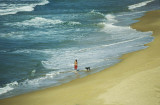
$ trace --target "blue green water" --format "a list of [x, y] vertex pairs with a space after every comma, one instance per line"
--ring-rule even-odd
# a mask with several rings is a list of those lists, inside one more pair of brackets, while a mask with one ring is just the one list
[[[93, 73], [98, 72], [115, 64], [120, 62], [119, 57], [124, 54], [146, 48], [145, 44], [150, 42], [154, 39], [151, 36], [152, 32], [144, 32], [146, 33], [139, 32], [130, 28], [129, 25], [135, 22], [133, 19], [142, 16], [146, 11], [158, 9], [160, 4], [159, 0], [47, 0], [0, 0], [0, 98], [4, 98], [40, 89], [65, 83], [79, 77], [83, 77]], [[84, 70], [85, 67], [91, 67], [91, 71], [87, 72], [79, 71], [78, 76], [74, 73], [73, 64], [76, 58], [78, 61], [78, 70]]]

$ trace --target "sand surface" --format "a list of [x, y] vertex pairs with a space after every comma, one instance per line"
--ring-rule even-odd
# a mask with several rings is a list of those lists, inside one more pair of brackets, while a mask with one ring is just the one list
[[86, 77], [77, 79], [63, 85], [42, 90], [25, 94], [19, 96], [13, 97], [6, 99], [0, 100], [0, 105], [160, 105], [160, 11], [159, 10], [153, 11], [147, 13], [141, 18], [139, 18], [140, 22], [133, 24], [132, 27], [133, 28], [140, 31], [153, 31], [154, 41], [146, 45], [148, 48], [143, 50], [124, 55], [121, 57], [122, 61], [114, 66], [113, 66], [98, 73], [93, 74]]

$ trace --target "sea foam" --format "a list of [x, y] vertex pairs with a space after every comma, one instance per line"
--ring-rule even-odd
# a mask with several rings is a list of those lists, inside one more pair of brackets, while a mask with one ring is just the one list
[[18, 82], [16, 81], [9, 83], [4, 86], [5, 87], [0, 87], [0, 95], [8, 92], [14, 89], [14, 87], [18, 85]]
[[[112, 14], [108, 14], [104, 17], [106, 17], [106, 22], [102, 22], [98, 24], [103, 25], [103, 29], [101, 31], [108, 33], [106, 34], [111, 34], [115, 37], [112, 37], [112, 39], [123, 39], [121, 38], [126, 39], [127, 39], [131, 40], [129, 39], [139, 38], [139, 36], [144, 37], [145, 37], [152, 34], [151, 32], [140, 32], [133, 29], [129, 26], [126, 26], [116, 25], [119, 21], [119, 20], [115, 18], [118, 17]], [[121, 15], [122, 17], [126, 14], [122, 14], [124, 15]], [[120, 15], [118, 15], [119, 16], [120, 18]]]
[[38, 28], [51, 27], [55, 25], [63, 25], [72, 26], [81, 25], [81, 23], [80, 22], [72, 21], [65, 21], [58, 19], [49, 19], [42, 17], [35, 17], [29, 20], [26, 20], [21, 22], [17, 22], [10, 24], [11, 23], [6, 23], [6, 25], [14, 26], [23, 27], [34, 27]]
[[60, 20], [56, 20], [48, 19], [40, 17], [36, 17], [30, 20], [22, 21], [24, 22], [19, 22], [15, 23], [15, 25], [20, 26], [34, 26], [38, 27], [48, 25], [59, 24], [63, 22]]
[[[118, 26], [114, 25], [119, 21], [117, 19], [116, 21], [116, 16], [112, 14], [108, 14], [104, 17], [106, 17], [106, 22], [102, 22], [98, 24], [101, 25], [103, 25], [104, 28], [101, 30], [107, 33], [113, 34], [114, 32], [115, 34], [115, 31], [121, 32], [128, 30], [128, 27], [124, 26]], [[123, 30], [124, 31], [122, 31], [122, 30]]]
[[107, 22], [112, 23], [117, 23], [119, 21], [115, 19], [116, 17], [115, 16], [111, 14], [107, 14], [105, 17], [107, 20]]
[[104, 17], [106, 16], [102, 13], [94, 10], [93, 10], [90, 12], [88, 13], [91, 14], [99, 16]]
[[[32, 79], [29, 79], [29, 78], [23, 81], [18, 83], [17, 81], [12, 82], [7, 84], [3, 87], [0, 87], [0, 95], [7, 93], [18, 88], [24, 88], [25, 86], [26, 90], [29, 88], [34, 88], [41, 87], [45, 80], [46, 85], [48, 80], [49, 79], [53, 79], [55, 76], [61, 74], [59, 73], [64, 73], [61, 71], [53, 71], [51, 72], [50, 72], [43, 76]], [[33, 78], [36, 72], [36, 70], [32, 70], [31, 75]], [[52, 81], [55, 83], [56, 83], [56, 81]]]

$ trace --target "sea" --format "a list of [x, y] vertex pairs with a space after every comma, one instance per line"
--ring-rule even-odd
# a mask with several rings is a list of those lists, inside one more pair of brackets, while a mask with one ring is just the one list
[[[148, 11], [160, 9], [160, 0], [0, 0], [0, 99], [14, 96], [30, 92], [60, 85], [78, 78], [82, 78], [88, 75], [101, 71], [122, 61], [124, 59], [118, 59], [124, 54], [144, 49], [148, 47], [144, 45], [153, 41], [152, 32], [141, 32], [131, 28], [130, 25], [139, 21], [135, 19], [144, 15]], [[76, 58], [78, 61], [78, 72], [75, 72], [74, 67], [74, 62]], [[86, 66], [92, 69], [88, 72], [84, 71]]]

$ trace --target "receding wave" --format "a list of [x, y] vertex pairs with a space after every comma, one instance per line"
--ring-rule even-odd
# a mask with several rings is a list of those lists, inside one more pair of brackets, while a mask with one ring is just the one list
[[141, 7], [142, 7], [148, 4], [149, 3], [155, 1], [153, 0], [150, 0], [142, 2], [132, 5], [128, 6], [128, 9], [131, 10]]
[[117, 15], [118, 16], [130, 16], [140, 14], [147, 12], [145, 11], [139, 11], [137, 12], [131, 12], [123, 14]]
[[[33, 88], [42, 86], [42, 84], [44, 84], [48, 79], [52, 79], [56, 76], [62, 73], [68, 73], [65, 71], [54, 71], [50, 72], [40, 77], [39, 77], [32, 79], [27, 78], [27, 79], [21, 82], [14, 81], [14, 82], [9, 83], [1, 87], [0, 88], [0, 95], [7, 93], [15, 89], [24, 87], [28, 87], [32, 88], [31, 87]], [[37, 72], [35, 71], [37, 70], [33, 70], [31, 73], [32, 78], [35, 74]], [[55, 80], [54, 82], [56, 82]]]
[[[127, 40], [119, 42], [106, 45], [101, 45], [105, 47], [110, 46], [121, 44], [134, 41], [140, 39], [147, 37], [149, 36], [143, 36], [138, 38]], [[143, 45], [143, 44], [142, 43], [142, 45]]]
[[25, 11], [33, 11], [34, 10], [34, 6], [35, 7], [38, 5], [44, 5], [49, 3], [49, 1], [45, 0], [40, 1], [40, 0], [37, 1], [39, 2], [35, 3], [33, 0], [34, 3], [24, 3], [26, 4], [22, 3], [21, 4], [11, 3], [4, 3], [0, 4], [0, 8], [1, 6], [0, 11], [0, 15], [4, 15], [15, 14], [18, 12]]

